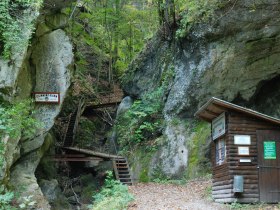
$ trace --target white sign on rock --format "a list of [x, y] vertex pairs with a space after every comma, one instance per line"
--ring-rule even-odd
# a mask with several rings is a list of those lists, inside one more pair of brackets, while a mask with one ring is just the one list
[[40, 103], [55, 103], [59, 104], [60, 102], [60, 94], [55, 92], [35, 92], [34, 94], [35, 102]]

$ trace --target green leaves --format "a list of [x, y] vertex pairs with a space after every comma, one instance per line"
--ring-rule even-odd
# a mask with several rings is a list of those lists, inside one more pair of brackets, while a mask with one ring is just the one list
[[[2, 42], [0, 48], [0, 52], [2, 52], [3, 57], [7, 59], [11, 56], [12, 48], [15, 52], [19, 52], [27, 46], [29, 38], [23, 30], [31, 30], [33, 26], [24, 16], [24, 12], [27, 8], [31, 8], [33, 10], [38, 10], [41, 4], [42, 4], [42, 0], [1, 0], [0, 5], [0, 39]], [[29, 28], [27, 29], [23, 27]]]
[[122, 210], [127, 208], [128, 203], [134, 199], [132, 195], [128, 192], [128, 188], [127, 186], [122, 184], [118, 181], [113, 178], [113, 174], [111, 171], [107, 171], [107, 177], [105, 180], [105, 184], [104, 186], [99, 193], [93, 196], [94, 200], [94, 205], [92, 209], [96, 210], [111, 209], [118, 210]]
[[0, 188], [0, 209], [2, 210], [2, 209], [9, 210], [16, 209], [14, 208], [10, 205], [10, 204], [14, 197], [14, 193], [9, 191], [6, 191], [3, 185], [1, 185]]
[[150, 93], [146, 93], [141, 101], [135, 101], [131, 108], [125, 113], [119, 117], [117, 122], [118, 142], [124, 152], [139, 144], [146, 145], [147, 149], [152, 148], [149, 141], [154, 140], [155, 137], [161, 134], [163, 117], [162, 115], [163, 101], [163, 88], [161, 87]]
[[13, 138], [17, 138], [22, 134], [26, 137], [30, 137], [40, 126], [40, 124], [36, 119], [32, 117], [32, 111], [33, 109], [32, 102], [28, 100], [26, 101], [20, 102], [13, 105], [7, 106], [9, 107], [4, 107], [0, 105], [0, 136], [2, 139], [5, 135], [9, 135]]
[[[71, 28], [69, 31], [77, 44], [78, 45], [85, 43], [93, 49], [98, 49], [110, 59], [115, 76], [116, 75], [120, 77], [124, 74], [128, 65], [132, 60], [140, 51], [143, 47], [146, 39], [150, 38], [156, 30], [158, 26], [156, 21], [156, 8], [148, 3], [143, 3], [143, 7], [139, 7], [139, 1], [136, 5], [131, 1], [126, 1], [124, 2], [116, 0], [103, 0], [95, 2], [89, 1], [84, 1], [84, 6], [86, 10], [82, 12], [78, 12], [73, 17]], [[65, 8], [64, 12], [68, 14], [72, 12]], [[99, 57], [104, 57], [101, 53]]]
[[180, 21], [180, 26], [178, 30], [176, 32], [176, 36], [177, 38], [181, 38], [185, 36], [189, 31], [193, 25], [207, 20], [211, 17], [213, 16], [215, 10], [219, 8], [221, 5], [221, 0], [178, 0], [182, 6], [182, 2], [184, 2], [184, 6], [185, 12], [182, 13], [182, 18]]

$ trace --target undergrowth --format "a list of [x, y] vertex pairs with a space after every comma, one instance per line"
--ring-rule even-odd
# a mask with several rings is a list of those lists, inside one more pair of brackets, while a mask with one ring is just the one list
[[181, 38], [185, 36], [188, 33], [192, 26], [198, 23], [205, 22], [211, 18], [214, 14], [215, 10], [221, 7], [222, 7], [222, 2], [224, 1], [218, 0], [187, 0], [184, 5], [186, 11], [182, 13], [182, 17], [179, 24], [179, 28], [176, 32], [176, 36], [177, 38]]
[[26, 27], [25, 30], [28, 31], [33, 29], [33, 24], [29, 22], [29, 18], [27, 14], [27, 9], [30, 8], [30, 10], [38, 11], [42, 3], [42, 0], [1, 0], [0, 3], [0, 52], [2, 53], [3, 57], [7, 59], [11, 56], [11, 51], [15, 52], [19, 52], [26, 47], [29, 37], [28, 33], [24, 32], [24, 27]]
[[122, 210], [126, 209], [130, 201], [134, 200], [134, 199], [132, 195], [128, 192], [128, 186], [124, 185], [117, 180], [114, 180], [113, 175], [114, 174], [111, 171], [107, 172], [107, 179], [106, 177], [104, 186], [99, 193], [93, 196], [94, 200], [94, 205], [92, 206], [92, 210], [102, 210], [107, 209], [118, 210]]
[[142, 100], [135, 101], [131, 108], [125, 113], [118, 118], [117, 122], [118, 138], [118, 142], [123, 152], [126, 152], [136, 145], [140, 145], [145, 146], [146, 150], [152, 151], [157, 149], [157, 143], [155, 137], [161, 135], [161, 131], [163, 127], [163, 117], [162, 113], [163, 103], [163, 88], [161, 87], [152, 92], [147, 93], [143, 96]]
[[[41, 124], [34, 118], [32, 116], [32, 110], [34, 109], [32, 101], [28, 100], [20, 102], [10, 105], [6, 105], [0, 104], [0, 136], [1, 140], [0, 145], [0, 170], [5, 166], [4, 161], [5, 163], [6, 144], [7, 142], [3, 140], [5, 137], [9, 137], [9, 141], [15, 138], [23, 137], [26, 138], [31, 137], [35, 133], [36, 129], [40, 128]], [[26, 209], [30, 209], [35, 203], [30, 197], [23, 197], [23, 202], [19, 204], [19, 208], [14, 207], [10, 204], [15, 198], [14, 192], [7, 190], [4, 185], [0, 185], [0, 210]]]
[[32, 117], [34, 108], [34, 106], [33, 102], [29, 100], [25, 100], [25, 101], [20, 102], [9, 105], [3, 106], [5, 105], [0, 105], [0, 136], [2, 139], [5, 135], [9, 135], [12, 138], [16, 138], [20, 136], [21, 135], [26, 138], [31, 136], [35, 133], [36, 129], [40, 127], [41, 126], [39, 122], [34, 118]]

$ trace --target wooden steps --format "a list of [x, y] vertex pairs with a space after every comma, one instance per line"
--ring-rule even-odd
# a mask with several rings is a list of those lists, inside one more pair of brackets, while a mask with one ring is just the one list
[[75, 112], [71, 114], [69, 122], [67, 127], [67, 131], [65, 136], [63, 146], [65, 147], [69, 147], [73, 145], [75, 128], [75, 124], [77, 116], [77, 112], [78, 110], [75, 111]]
[[116, 178], [118, 180], [122, 183], [128, 185], [132, 185], [132, 181], [129, 169], [129, 165], [126, 159], [127, 158], [120, 157], [122, 158], [114, 158], [113, 161], [113, 166]]
[[78, 126], [78, 125], [82, 111], [82, 109], [84, 102], [81, 100], [80, 100], [77, 108], [70, 116], [70, 118], [67, 127], [66, 133], [64, 137], [63, 147], [71, 147], [73, 145], [75, 138], [76, 133]]

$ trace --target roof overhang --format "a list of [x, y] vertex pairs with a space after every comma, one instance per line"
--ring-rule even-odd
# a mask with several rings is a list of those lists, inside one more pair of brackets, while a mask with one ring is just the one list
[[195, 116], [200, 118], [208, 122], [212, 122], [212, 120], [219, 116], [222, 113], [230, 110], [246, 114], [252, 117], [255, 117], [262, 120], [267, 121], [268, 121], [275, 124], [280, 125], [280, 120], [276, 118], [263, 114], [247, 108], [236, 105], [220, 99], [213, 97], [210, 100], [200, 108], [195, 114]]

